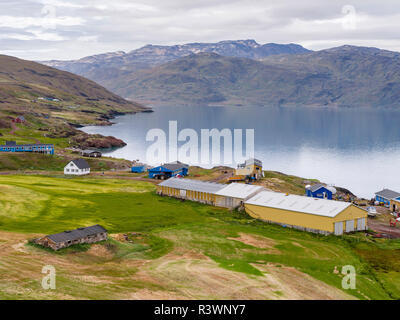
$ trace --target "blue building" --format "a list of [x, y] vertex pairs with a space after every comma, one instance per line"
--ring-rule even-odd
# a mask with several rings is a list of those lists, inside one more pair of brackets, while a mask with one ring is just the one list
[[336, 194], [336, 189], [332, 187], [327, 187], [322, 184], [317, 184], [310, 186], [306, 186], [306, 196], [311, 197], [323, 199], [327, 199], [331, 200], [333, 199], [333, 195]]
[[160, 179], [169, 179], [167, 178], [178, 176], [176, 175], [186, 176], [188, 173], [189, 166], [178, 161], [176, 161], [176, 162], [164, 164], [160, 166], [149, 169], [148, 170], [149, 174], [149, 178]]
[[6, 141], [6, 145], [0, 145], [0, 152], [32, 152], [37, 153], [54, 154], [54, 145], [52, 144], [29, 144], [17, 145], [15, 141]]
[[145, 172], [146, 168], [146, 165], [133, 165], [131, 169], [131, 172], [134, 173], [141, 173]]
[[390, 205], [391, 201], [391, 200], [395, 200], [400, 197], [400, 193], [393, 191], [389, 189], [384, 189], [376, 193], [375, 194], [375, 201], [377, 201], [386, 205]]

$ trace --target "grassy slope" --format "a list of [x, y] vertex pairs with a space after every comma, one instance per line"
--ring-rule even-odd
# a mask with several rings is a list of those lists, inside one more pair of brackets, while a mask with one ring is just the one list
[[[69, 161], [81, 157], [77, 154], [55, 155], [36, 154], [28, 153], [0, 153], [0, 171], [14, 171], [37, 170], [48, 172], [57, 171], [63, 171], [65, 166]], [[118, 168], [129, 168], [131, 162], [127, 160], [123, 160], [103, 157], [98, 159], [90, 158], [86, 158], [86, 159], [90, 166], [92, 171], [97, 171], [108, 170]]]
[[[26, 143], [49, 142], [63, 148], [69, 145], [79, 145], [79, 141], [74, 141], [73, 137], [78, 138], [83, 135], [87, 141], [88, 135], [76, 130], [74, 126], [85, 124], [91, 125], [95, 124], [99, 125], [110, 124], [109, 119], [117, 114], [143, 111], [148, 109], [137, 103], [128, 101], [110, 92], [94, 82], [79, 76], [52, 68], [33, 62], [2, 55], [0, 55], [0, 132], [5, 140], [16, 140], [20, 143]], [[25, 125], [18, 125], [15, 135], [11, 135], [11, 120], [21, 115], [25, 116], [26, 121]], [[40, 97], [56, 98], [60, 101], [49, 101]], [[92, 136], [92, 138], [105, 143], [101, 137]]]
[[[27, 233], [50, 233], [97, 223], [104, 225], [112, 233], [131, 232], [145, 232], [150, 238], [144, 246], [139, 244], [133, 245], [114, 242], [108, 245], [115, 246], [116, 254], [125, 259], [151, 259], [164, 255], [171, 250], [188, 249], [203, 253], [215, 261], [224, 269], [239, 271], [251, 277], [259, 277], [262, 272], [251, 264], [277, 263], [295, 268], [340, 289], [341, 278], [332, 272], [335, 266], [352, 265], [357, 269], [357, 289], [349, 293], [359, 298], [381, 299], [386, 298], [400, 298], [398, 266], [389, 265], [382, 272], [380, 259], [374, 263], [370, 258], [377, 253], [390, 257], [400, 246], [398, 241], [383, 240], [379, 243], [371, 242], [360, 235], [348, 236], [341, 238], [320, 236], [265, 224], [249, 218], [243, 214], [190, 202], [184, 202], [155, 195], [153, 185], [144, 182], [77, 178], [58, 178], [31, 176], [1, 176], [0, 181], [0, 230]], [[76, 283], [74, 289], [68, 280], [72, 276], [68, 270], [63, 270], [62, 291], [65, 295], [82, 293], [82, 297], [91, 298], [110, 298], [116, 287], [103, 283], [83, 288]], [[267, 237], [275, 242], [276, 253], [257, 248], [227, 238], [237, 237], [240, 233], [254, 234]], [[131, 283], [127, 278], [126, 286], [142, 286], [152, 289], [150, 284]], [[116, 273], [136, 274], [137, 269], [115, 270]], [[99, 273], [109, 273], [105, 265], [97, 264]], [[0, 293], [0, 298], [10, 298], [10, 295]], [[7, 273], [1, 272], [5, 277], [1, 281], [6, 281]], [[85, 259], [84, 255], [79, 257], [80, 261]], [[17, 285], [11, 281], [10, 285]], [[105, 294], [104, 289], [110, 293]], [[0, 268], [4, 267], [0, 262]]]

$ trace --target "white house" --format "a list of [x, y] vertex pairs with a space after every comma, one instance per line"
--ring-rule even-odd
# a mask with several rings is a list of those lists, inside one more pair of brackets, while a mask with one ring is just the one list
[[70, 161], [64, 168], [64, 174], [67, 175], [85, 175], [90, 173], [90, 167], [86, 160], [82, 159], [77, 159]]

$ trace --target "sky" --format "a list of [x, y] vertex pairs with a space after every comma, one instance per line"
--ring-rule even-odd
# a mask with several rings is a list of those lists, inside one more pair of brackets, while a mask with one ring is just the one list
[[278, 43], [296, 43], [313, 50], [319, 50], [346, 44], [377, 47], [400, 52], [400, 38], [398, 34], [400, 27], [400, 1], [396, 0], [324, 0], [182, 0], [0, 0], [0, 53], [30, 60], [72, 60], [95, 54], [118, 51], [128, 52], [148, 44], [166, 45], [181, 44], [193, 42], [213, 42], [228, 40], [254, 39], [261, 44], [273, 42]]

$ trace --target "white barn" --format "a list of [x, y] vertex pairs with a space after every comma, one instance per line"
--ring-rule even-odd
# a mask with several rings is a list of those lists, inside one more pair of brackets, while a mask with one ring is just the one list
[[90, 167], [86, 160], [82, 159], [77, 159], [70, 161], [64, 168], [64, 174], [67, 175], [86, 175], [90, 173]]

